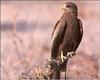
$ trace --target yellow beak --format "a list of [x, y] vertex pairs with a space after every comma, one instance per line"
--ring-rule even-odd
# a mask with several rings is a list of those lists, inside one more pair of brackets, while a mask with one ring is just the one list
[[62, 10], [66, 10], [67, 9], [65, 4], [61, 6], [60, 9]]

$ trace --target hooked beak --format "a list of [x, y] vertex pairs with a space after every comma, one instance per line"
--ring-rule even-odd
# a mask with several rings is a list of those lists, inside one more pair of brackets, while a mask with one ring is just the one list
[[61, 6], [60, 9], [62, 10], [66, 10], [67, 9], [65, 4]]
[[66, 7], [65, 3], [64, 5], [61, 6], [60, 9], [66, 11], [68, 13], [72, 12], [72, 10], [70, 8]]

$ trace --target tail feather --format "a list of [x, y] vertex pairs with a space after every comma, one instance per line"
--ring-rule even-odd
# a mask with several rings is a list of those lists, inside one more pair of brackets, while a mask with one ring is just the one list
[[67, 66], [67, 64], [68, 60], [66, 60], [60, 67], [60, 71], [64, 72]]

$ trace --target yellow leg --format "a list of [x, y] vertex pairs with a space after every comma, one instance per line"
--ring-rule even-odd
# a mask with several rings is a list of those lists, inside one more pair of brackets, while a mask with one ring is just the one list
[[61, 51], [61, 56], [60, 57], [63, 64], [64, 60], [65, 59], [67, 58], [63, 55], [63, 51]]

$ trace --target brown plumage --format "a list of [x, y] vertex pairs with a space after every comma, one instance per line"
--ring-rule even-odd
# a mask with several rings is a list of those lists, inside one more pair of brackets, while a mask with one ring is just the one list
[[[70, 2], [68, 2], [62, 7], [65, 11], [62, 17], [61, 18], [56, 24], [53, 31], [52, 36], [52, 41], [53, 41], [51, 49], [51, 58], [55, 59], [61, 55], [61, 51], [63, 51], [64, 55], [64, 56], [68, 54], [66, 53], [73, 51], [75, 52], [79, 45], [82, 38], [83, 32], [82, 24], [81, 20], [77, 18], [77, 7], [74, 3]], [[65, 67], [66, 67], [67, 60], [62, 66], [62, 68]]]

